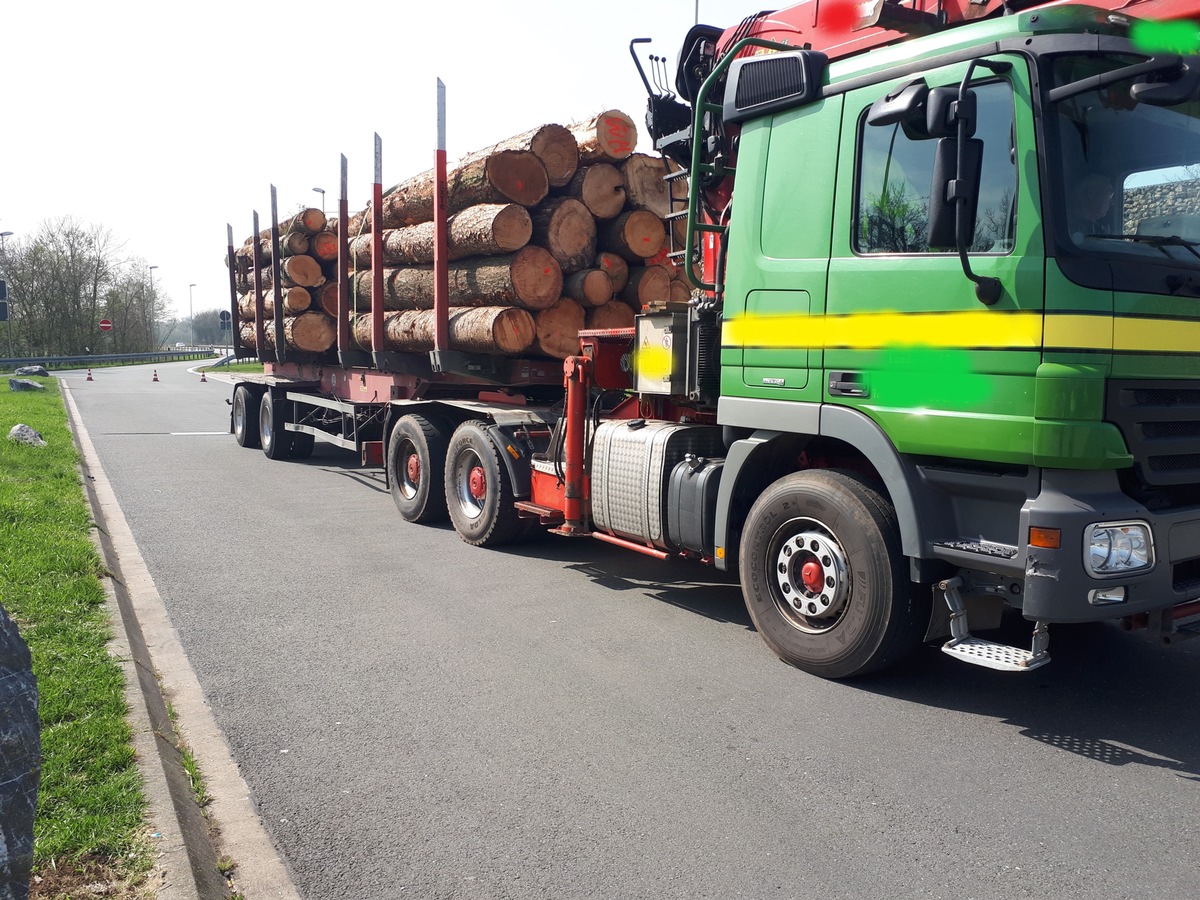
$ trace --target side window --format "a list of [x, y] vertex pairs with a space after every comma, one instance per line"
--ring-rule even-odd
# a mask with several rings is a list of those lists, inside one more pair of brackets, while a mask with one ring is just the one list
[[[881, 254], [946, 252], [929, 248], [927, 228], [936, 139], [915, 135], [911, 138], [901, 123], [883, 126], [868, 126], [865, 109], [859, 120], [856, 208], [853, 245], [858, 253]], [[1007, 82], [999, 81], [972, 86], [977, 96], [978, 114], [975, 137], [984, 140], [982, 177], [972, 252], [1009, 253], [1014, 245], [1016, 180], [1012, 89]]]

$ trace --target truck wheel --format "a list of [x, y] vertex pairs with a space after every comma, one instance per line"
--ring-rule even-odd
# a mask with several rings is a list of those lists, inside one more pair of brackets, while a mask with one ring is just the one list
[[445, 465], [445, 490], [449, 515], [457, 533], [467, 543], [477, 546], [496, 546], [512, 541], [520, 535], [523, 524], [514, 505], [513, 492], [497, 449], [485, 430], [485, 422], [469, 421], [457, 427], [450, 442]]
[[894, 508], [876, 491], [851, 475], [827, 471], [806, 471], [788, 475], [772, 484], [755, 502], [748, 515], [740, 545], [741, 583], [748, 610], [760, 635], [782, 660], [823, 678], [845, 678], [883, 668], [919, 644], [923, 621], [908, 579]]
[[284, 429], [285, 416], [283, 412], [285, 402], [273, 397], [269, 391], [262, 396], [259, 409], [259, 433], [262, 450], [267, 457], [274, 460], [293, 459], [291, 434]]
[[256, 448], [260, 446], [260, 438], [258, 428], [260, 397], [244, 385], [238, 385], [234, 392], [232, 407], [232, 422], [235, 439], [239, 446], [246, 448]]
[[415, 523], [428, 523], [444, 521], [447, 515], [444, 473], [446, 462], [447, 442], [444, 426], [420, 415], [408, 414], [399, 419], [392, 433], [388, 449], [388, 475], [391, 494], [402, 517], [407, 521]]

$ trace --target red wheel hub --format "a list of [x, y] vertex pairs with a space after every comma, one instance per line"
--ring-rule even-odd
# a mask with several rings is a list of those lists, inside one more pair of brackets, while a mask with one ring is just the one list
[[811, 559], [804, 563], [801, 569], [801, 579], [806, 589], [812, 593], [819, 593], [824, 585], [824, 571], [822, 566], [816, 559]]
[[475, 466], [470, 470], [468, 486], [471, 495], [474, 499], [482, 501], [486, 496], [487, 488], [486, 479], [486, 475], [483, 468], [479, 466]]
[[408, 480], [414, 484], [419, 483], [420, 477], [420, 464], [419, 457], [415, 453], [408, 456], [405, 463], [405, 469]]

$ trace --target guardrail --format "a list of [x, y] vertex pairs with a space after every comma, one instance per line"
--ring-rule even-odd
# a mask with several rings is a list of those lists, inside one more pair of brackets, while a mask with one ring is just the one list
[[165, 362], [213, 359], [215, 351], [224, 356], [225, 350], [218, 348], [188, 348], [145, 353], [123, 354], [93, 354], [74, 356], [41, 356], [21, 358], [0, 358], [0, 371], [10, 372], [20, 367], [40, 365], [48, 369], [82, 368], [109, 364]]

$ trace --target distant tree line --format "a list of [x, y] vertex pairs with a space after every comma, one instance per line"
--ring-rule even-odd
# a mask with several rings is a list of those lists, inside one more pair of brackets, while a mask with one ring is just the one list
[[[43, 222], [32, 235], [8, 236], [0, 247], [0, 277], [8, 281], [9, 321], [0, 325], [0, 356], [8, 356], [10, 339], [14, 357], [150, 352], [169, 342], [190, 340], [189, 324], [168, 317], [168, 298], [153, 282], [147, 261], [127, 254], [123, 245], [106, 226], [81, 223], [68, 216]], [[98, 325], [105, 318], [113, 323], [112, 329], [103, 333]], [[197, 327], [196, 341], [207, 338]]]

